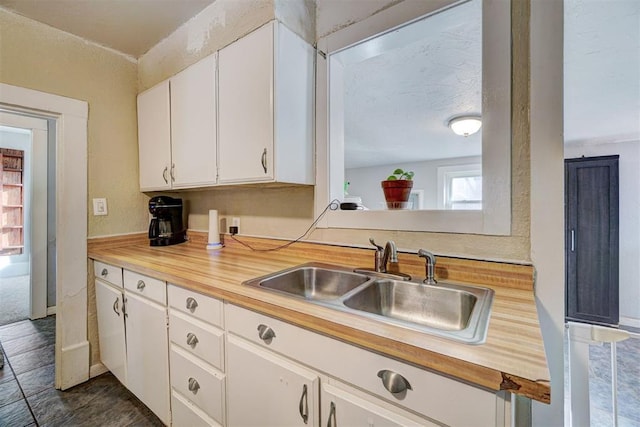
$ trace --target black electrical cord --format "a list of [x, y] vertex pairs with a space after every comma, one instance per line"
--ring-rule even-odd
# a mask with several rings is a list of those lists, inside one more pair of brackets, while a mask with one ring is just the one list
[[239, 240], [233, 235], [230, 236], [233, 240], [248, 248], [253, 251], [266, 252], [275, 251], [286, 248], [298, 242], [304, 238], [309, 232], [313, 230], [322, 217], [325, 215], [328, 210], [336, 211], [339, 207], [340, 201], [337, 199], [333, 199], [318, 216], [304, 233], [296, 239], [288, 242], [280, 246], [273, 248], [263, 249], [259, 249], [255, 248], [248, 244]]

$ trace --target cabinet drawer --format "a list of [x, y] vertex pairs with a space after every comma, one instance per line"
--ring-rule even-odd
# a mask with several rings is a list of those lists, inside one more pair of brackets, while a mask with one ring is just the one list
[[170, 309], [170, 318], [169, 335], [170, 341], [189, 353], [199, 357], [219, 370], [224, 371], [224, 332], [221, 330], [182, 313], [174, 309]]
[[218, 427], [220, 425], [214, 421], [196, 406], [174, 390], [171, 397], [172, 419], [172, 425], [178, 427], [186, 426], [193, 427]]
[[123, 278], [122, 269], [108, 264], [97, 261], [94, 261], [94, 276], [106, 281], [119, 287], [123, 287]]
[[[422, 415], [448, 425], [497, 425], [496, 409], [504, 403], [503, 394], [486, 390], [457, 381], [436, 373], [324, 336], [267, 316], [229, 304], [225, 308], [225, 319], [228, 334], [236, 334], [284, 356], [305, 364], [332, 377], [353, 385], [398, 406], [410, 409]], [[385, 370], [401, 375], [409, 382], [411, 389], [397, 394], [390, 393], [384, 386], [380, 376]], [[271, 328], [272, 339], [262, 340], [258, 329], [261, 325]]]
[[181, 394], [211, 417], [217, 422], [224, 426], [225, 376], [212, 368], [200, 360], [190, 355], [180, 348], [172, 344], [170, 356], [170, 370], [171, 384], [174, 390]]
[[179, 287], [175, 285], [169, 284], [168, 288], [169, 300], [169, 305], [174, 308], [180, 311], [193, 316], [203, 321], [222, 328], [223, 326], [223, 303], [216, 299]]
[[131, 271], [124, 270], [124, 286], [127, 290], [150, 299], [161, 304], [166, 306], [167, 301], [166, 294], [166, 283], [163, 281]]

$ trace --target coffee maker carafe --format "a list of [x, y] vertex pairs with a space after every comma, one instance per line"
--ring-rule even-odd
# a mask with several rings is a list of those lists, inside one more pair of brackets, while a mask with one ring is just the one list
[[150, 223], [148, 236], [150, 240], [150, 246], [164, 246], [182, 243], [186, 241], [186, 230], [183, 224], [183, 208], [182, 199], [168, 197], [166, 196], [155, 196], [149, 200], [149, 211], [153, 216]]

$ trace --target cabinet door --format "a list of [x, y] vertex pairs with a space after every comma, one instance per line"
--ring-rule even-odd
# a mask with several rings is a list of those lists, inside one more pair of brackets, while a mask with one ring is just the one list
[[347, 391], [345, 387], [339, 388], [323, 382], [321, 399], [322, 405], [322, 424], [331, 427], [364, 426], [374, 427], [391, 426], [395, 427], [412, 426], [418, 427], [423, 426], [434, 426], [439, 425], [409, 413], [399, 408], [393, 408], [385, 402], [372, 396], [367, 396], [355, 389]]
[[125, 291], [126, 301], [126, 317], [127, 371], [128, 388], [166, 424], [169, 424], [169, 398], [170, 400], [168, 349], [167, 316], [165, 307]]
[[165, 81], [138, 95], [137, 103], [138, 109], [139, 175], [141, 191], [167, 189], [171, 188], [170, 174], [171, 158], [169, 81]]
[[127, 385], [126, 357], [125, 340], [125, 323], [123, 311], [122, 296], [122, 292], [99, 280], [95, 280], [96, 296], [96, 303], [100, 352], [101, 361], [118, 379], [122, 384]]
[[227, 404], [228, 426], [272, 426], [276, 427], [293, 426], [319, 426], [318, 412], [319, 406], [319, 378], [314, 372], [303, 368], [278, 356], [274, 353], [262, 349], [230, 334], [228, 340]]
[[181, 188], [207, 185], [216, 183], [217, 174], [216, 165], [216, 136], [217, 128], [216, 105], [216, 63], [217, 55], [214, 54], [198, 62], [170, 79], [171, 87], [171, 143], [173, 188]]
[[274, 131], [273, 118], [273, 68], [274, 44], [273, 29], [275, 25], [271, 22], [219, 51], [219, 172], [220, 182], [245, 182], [271, 180], [273, 176], [273, 135]]

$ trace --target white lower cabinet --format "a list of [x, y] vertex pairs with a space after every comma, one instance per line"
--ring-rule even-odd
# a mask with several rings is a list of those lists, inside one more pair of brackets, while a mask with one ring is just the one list
[[95, 280], [97, 317], [99, 328], [99, 340], [101, 361], [114, 375], [122, 384], [127, 384], [126, 365], [125, 326], [123, 307], [123, 296], [122, 291], [99, 279]]
[[189, 426], [226, 426], [226, 398], [225, 349], [225, 336], [223, 326], [223, 303], [216, 299], [169, 284], [168, 288], [170, 355], [170, 371], [172, 394], [172, 425], [178, 427]]
[[[231, 304], [226, 304], [224, 309], [228, 346], [227, 356], [228, 376], [228, 417], [230, 426], [261, 425], [258, 420], [269, 419], [271, 407], [279, 415], [288, 410], [292, 417], [285, 420], [276, 419], [274, 426], [301, 425], [299, 411], [287, 409], [300, 397], [301, 380], [289, 379], [295, 377], [284, 373], [284, 368], [294, 366], [298, 375], [309, 380], [316, 377], [322, 379], [322, 406], [318, 416], [309, 417], [309, 425], [317, 425], [319, 419], [322, 426], [333, 427], [363, 425], [431, 425], [501, 427], [510, 426], [509, 405], [506, 393], [487, 390], [451, 379], [343, 342]], [[402, 381], [404, 390], [392, 393], [389, 389], [398, 390], [385, 383], [384, 377]], [[307, 393], [319, 392], [315, 382], [307, 387]], [[317, 407], [314, 400], [308, 400], [310, 415]], [[296, 385], [290, 390], [283, 387], [281, 381]]]
[[169, 425], [170, 415], [169, 376], [167, 321], [166, 307], [160, 305], [137, 295], [125, 291], [126, 322], [127, 366], [127, 387], [165, 423]]
[[95, 274], [96, 300], [101, 361], [111, 372], [167, 425], [170, 421], [170, 403], [167, 318], [166, 297], [166, 284], [149, 277], [125, 271], [120, 268], [100, 263], [96, 261], [94, 265]]
[[275, 427], [296, 426], [319, 426], [319, 387], [320, 379], [317, 373], [296, 364], [269, 351], [264, 350], [240, 338], [229, 335], [227, 349], [229, 382], [228, 383], [228, 412], [229, 426], [271, 426]]

